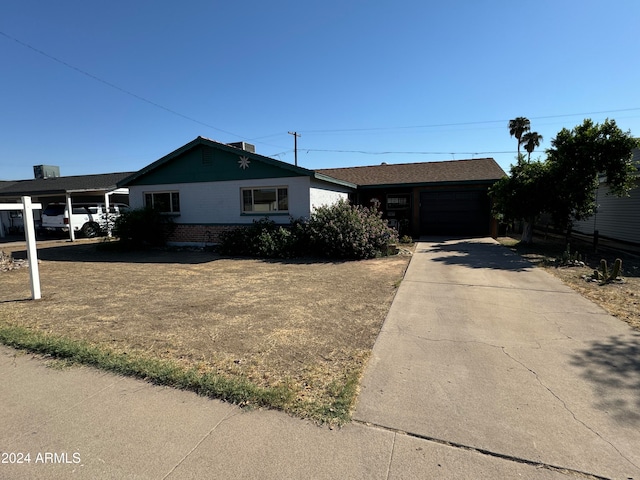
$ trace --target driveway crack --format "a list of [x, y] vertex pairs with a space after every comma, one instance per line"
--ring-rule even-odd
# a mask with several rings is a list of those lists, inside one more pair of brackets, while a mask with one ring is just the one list
[[565, 410], [570, 413], [574, 420], [579, 423], [603, 441], [608, 444], [624, 459], [630, 464], [636, 468], [640, 468], [639, 466], [626, 456], [611, 442], [598, 433], [598, 432], [577, 417], [575, 413], [568, 407], [567, 403], [542, 381], [537, 373], [522, 362], [508, 353], [505, 347], [501, 347], [502, 352], [510, 359], [520, 365], [534, 375], [538, 383], [560, 402]]

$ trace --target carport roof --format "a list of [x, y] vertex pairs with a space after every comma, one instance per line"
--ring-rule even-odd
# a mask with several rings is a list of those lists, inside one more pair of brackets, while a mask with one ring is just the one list
[[362, 186], [415, 185], [452, 182], [459, 183], [490, 181], [495, 181], [507, 175], [493, 158], [476, 159], [427, 162], [399, 164], [385, 164], [370, 166], [326, 169], [317, 170], [317, 172], [326, 175], [353, 183]]
[[13, 182], [0, 182], [0, 197], [9, 197], [37, 195], [45, 195], [90, 192], [106, 192], [117, 189], [117, 183], [130, 175], [134, 172], [122, 172], [120, 173], [114, 173], [74, 176], [67, 176], [43, 179], [39, 179], [21, 180]]

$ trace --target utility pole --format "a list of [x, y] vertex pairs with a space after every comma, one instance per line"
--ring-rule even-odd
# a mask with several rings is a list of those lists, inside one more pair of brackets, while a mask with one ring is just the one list
[[294, 132], [289, 131], [288, 133], [294, 136], [294, 149], [295, 165], [298, 166], [297, 153], [297, 138], [301, 136], [301, 134]]

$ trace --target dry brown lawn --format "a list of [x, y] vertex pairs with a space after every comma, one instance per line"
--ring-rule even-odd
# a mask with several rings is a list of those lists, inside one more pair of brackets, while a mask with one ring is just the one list
[[[249, 380], [259, 386], [276, 386], [285, 383], [295, 390], [298, 402], [328, 402], [333, 388], [355, 373], [360, 375], [411, 257], [398, 256], [362, 261], [339, 262], [305, 261], [271, 261], [223, 258], [211, 252], [185, 251], [118, 252], [98, 250], [95, 243], [85, 241], [74, 245], [64, 242], [51, 242], [39, 246], [42, 301], [22, 301], [30, 297], [28, 270], [24, 268], [0, 273], [0, 321], [7, 325], [17, 325], [81, 340], [119, 352], [140, 353], [177, 361], [187, 366]], [[25, 256], [23, 246], [12, 253], [17, 259]]]

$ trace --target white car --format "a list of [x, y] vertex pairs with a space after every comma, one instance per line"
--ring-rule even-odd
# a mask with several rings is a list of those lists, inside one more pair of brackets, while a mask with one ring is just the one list
[[109, 210], [108, 214], [104, 204], [96, 203], [81, 203], [72, 205], [72, 213], [70, 217], [66, 203], [53, 203], [48, 205], [42, 213], [41, 218], [43, 230], [49, 232], [69, 232], [69, 226], [73, 227], [74, 232], [80, 232], [86, 237], [91, 238], [99, 235], [106, 231], [108, 222], [112, 222], [122, 213], [129, 209], [128, 205], [117, 203], [109, 205]]

